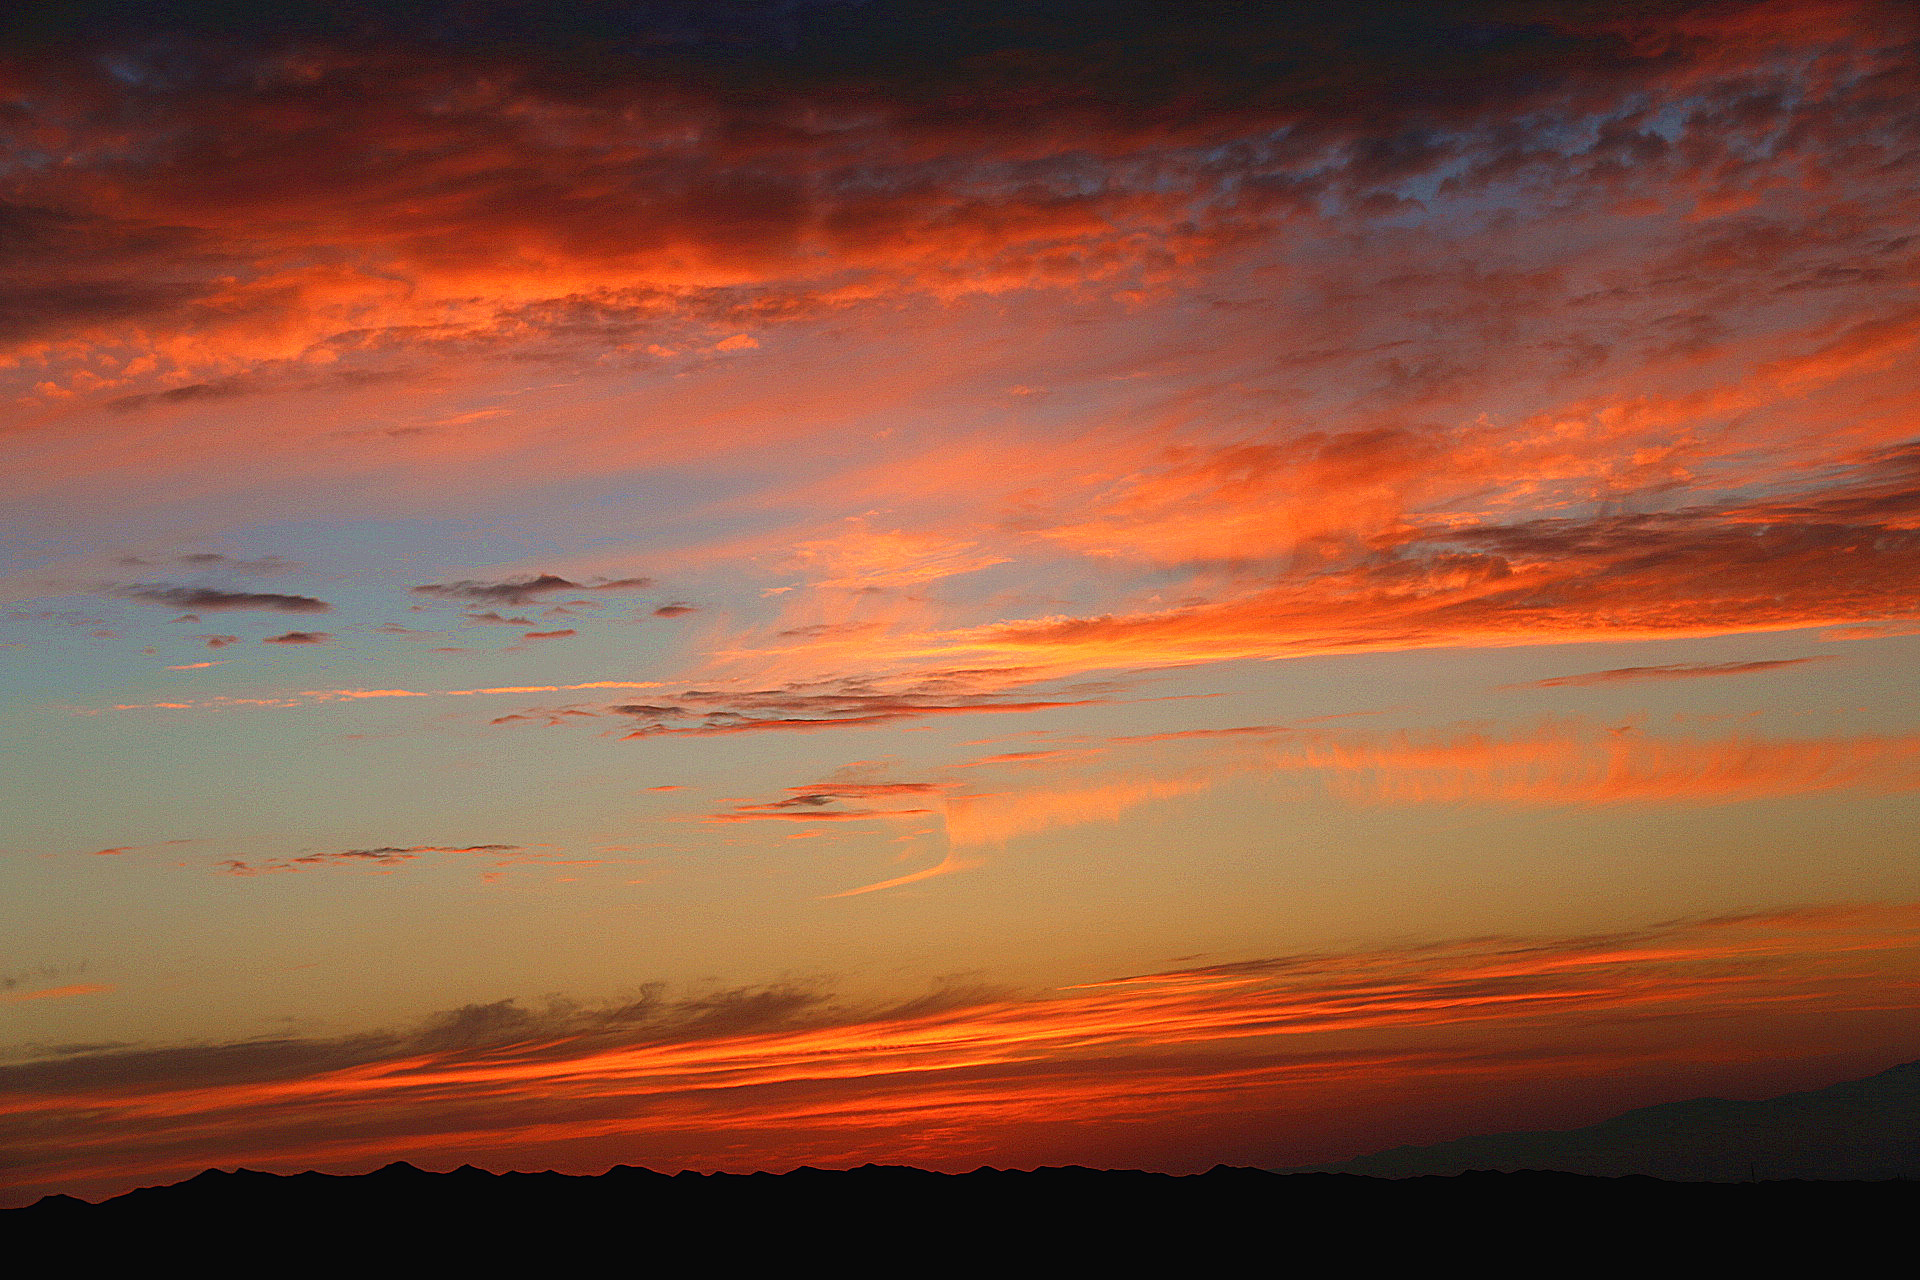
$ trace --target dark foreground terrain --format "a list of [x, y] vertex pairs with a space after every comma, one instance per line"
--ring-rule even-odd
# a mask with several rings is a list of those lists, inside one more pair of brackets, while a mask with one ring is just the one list
[[1692, 1183], [1548, 1173], [1487, 1173], [1391, 1180], [1336, 1174], [1282, 1174], [1223, 1167], [1192, 1177], [1071, 1167], [945, 1175], [898, 1167], [744, 1175], [660, 1174], [623, 1165], [595, 1178], [458, 1169], [436, 1175], [400, 1162], [362, 1177], [209, 1171], [179, 1184], [138, 1190], [95, 1205], [59, 1195], [0, 1215], [0, 1239], [16, 1257], [58, 1257], [58, 1274], [94, 1274], [99, 1266], [188, 1262], [217, 1274], [354, 1270], [375, 1275], [535, 1269], [543, 1275], [759, 1270], [864, 1274], [1084, 1273], [1087, 1268], [1196, 1275], [1247, 1271], [1377, 1274], [1382, 1267], [1467, 1268], [1499, 1274], [1596, 1274], [1629, 1265], [1637, 1273], [1738, 1266], [1855, 1274], [1889, 1246], [1903, 1257], [1920, 1209], [1920, 1181]]
[[1826, 1180], [1869, 1181], [1920, 1177], [1920, 1061], [1896, 1066], [1873, 1076], [1763, 1100], [1694, 1099], [1638, 1109], [1581, 1129], [1484, 1135], [1423, 1147], [1401, 1147], [1314, 1170], [1389, 1178], [1460, 1174], [1472, 1170], [1550, 1170], [1607, 1177], [1641, 1174], [1678, 1181]]

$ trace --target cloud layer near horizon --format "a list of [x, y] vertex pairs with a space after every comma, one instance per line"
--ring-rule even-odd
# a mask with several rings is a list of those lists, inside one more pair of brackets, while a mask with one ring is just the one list
[[354, 1166], [427, 1151], [485, 1160], [512, 1149], [577, 1163], [596, 1140], [619, 1134], [630, 1161], [747, 1169], [855, 1159], [861, 1151], [890, 1150], [940, 1168], [1042, 1148], [1055, 1127], [1092, 1121], [1163, 1126], [1189, 1117], [1294, 1110], [1293, 1095], [1408, 1073], [1497, 1079], [1553, 1060], [1584, 1073], [1630, 1056], [1677, 1019], [1711, 1018], [1737, 1033], [1717, 1052], [1756, 1056], [1794, 1019], [1911, 1017], [1914, 994], [1887, 976], [1910, 969], [1920, 944], [1920, 912], [1912, 904], [1840, 906], [1676, 922], [1624, 934], [1558, 938], [1482, 938], [1405, 948], [1295, 955], [1170, 970], [1037, 994], [953, 986], [893, 1007], [852, 1008], [818, 986], [782, 984], [676, 999], [653, 989], [620, 1006], [527, 1008], [510, 1001], [453, 1010], [414, 1029], [325, 1039], [280, 1038], [195, 1046], [81, 1049], [0, 1067], [0, 1114], [35, 1137], [12, 1183], [122, 1185], [213, 1164], [285, 1169]]

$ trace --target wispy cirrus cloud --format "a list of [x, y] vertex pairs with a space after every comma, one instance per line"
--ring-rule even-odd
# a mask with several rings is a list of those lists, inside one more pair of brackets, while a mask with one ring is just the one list
[[522, 846], [507, 844], [483, 844], [468, 846], [386, 846], [317, 853], [250, 863], [242, 860], [222, 860], [216, 868], [224, 874], [243, 877], [326, 868], [358, 868], [382, 874], [390, 873], [426, 855], [489, 854], [512, 854], [520, 851]]
[[1750, 732], [1712, 734], [1656, 731], [1640, 723], [1605, 724], [1578, 716], [1514, 725], [1457, 725], [1418, 730], [1366, 730], [1262, 725], [1126, 736], [1064, 749], [1006, 753], [965, 762], [933, 784], [950, 849], [982, 849], [1053, 830], [1114, 822], [1142, 808], [1248, 779], [1296, 780], [1354, 807], [1451, 804], [1518, 808], [1641, 805], [1714, 805], [1833, 793], [1896, 794], [1920, 790], [1920, 736], [1908, 734], [1793, 737]]
[[873, 728], [941, 716], [987, 714], [1013, 714], [1094, 706], [1114, 701], [1112, 697], [1035, 697], [997, 691], [1003, 673], [960, 670], [930, 674], [883, 689], [865, 680], [830, 681], [759, 690], [686, 690], [669, 702], [621, 704], [607, 708], [610, 713], [639, 720], [640, 725], [623, 736], [629, 739], [680, 736], [709, 736], [764, 732], [812, 732], [848, 728]]
[[1579, 687], [1648, 681], [1690, 679], [1732, 675], [1763, 673], [1832, 660], [1831, 655], [1814, 655], [1800, 658], [1702, 663], [1682, 663], [1620, 668], [1542, 679], [1505, 688], [1536, 688]]

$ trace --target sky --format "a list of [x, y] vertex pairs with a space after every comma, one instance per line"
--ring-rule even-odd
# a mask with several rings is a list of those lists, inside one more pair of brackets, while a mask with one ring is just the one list
[[106, 1194], [220, 1168], [769, 1169], [862, 1164], [1284, 1168], [1491, 1130], [1585, 1125], [1631, 1105], [1824, 1085], [1920, 1056], [1920, 24], [1909, 5], [1860, 0], [1165, 5], [1069, 0], [130, 5], [84, 0], [0, 17], [0, 1199]]

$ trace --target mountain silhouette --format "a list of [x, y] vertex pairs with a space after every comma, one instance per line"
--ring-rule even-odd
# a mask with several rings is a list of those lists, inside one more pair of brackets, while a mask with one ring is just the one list
[[1920, 1177], [1920, 1063], [1914, 1061], [1863, 1079], [1759, 1101], [1702, 1098], [1636, 1109], [1588, 1127], [1562, 1131], [1511, 1132], [1465, 1138], [1428, 1146], [1403, 1146], [1312, 1170], [1385, 1178], [1456, 1175], [1472, 1170], [1548, 1170], [1602, 1177], [1643, 1176], [1690, 1182], [1737, 1182], [1753, 1180], [1876, 1180]]
[[796, 1273], [851, 1275], [1234, 1275], [1328, 1268], [1365, 1275], [1447, 1269], [1582, 1276], [1657, 1269], [1800, 1266], [1824, 1274], [1907, 1243], [1906, 1225], [1920, 1216], [1920, 1181], [1689, 1183], [1548, 1173], [1487, 1173], [1392, 1180], [1341, 1174], [1285, 1174], [1223, 1166], [1192, 1176], [1066, 1167], [947, 1175], [894, 1166], [739, 1175], [663, 1174], [622, 1166], [589, 1178], [550, 1173], [426, 1172], [403, 1162], [361, 1176], [208, 1171], [181, 1183], [131, 1192], [94, 1205], [58, 1194], [0, 1215], [10, 1257], [56, 1261], [31, 1274], [96, 1274], [185, 1263], [211, 1274], [341, 1275], [590, 1275]]
[[[1193, 1176], [1070, 1167], [944, 1174], [891, 1166], [746, 1174], [667, 1174], [621, 1165], [595, 1177], [460, 1169], [435, 1174], [401, 1161], [361, 1176], [208, 1170], [181, 1183], [132, 1191], [95, 1204], [58, 1194], [0, 1214], [0, 1235], [14, 1256], [53, 1259], [61, 1273], [91, 1274], [168, 1259], [214, 1272], [337, 1276], [343, 1266], [369, 1274], [638, 1274], [664, 1270], [727, 1274], [766, 1269], [862, 1274], [1142, 1274], [1235, 1274], [1329, 1267], [1366, 1274], [1463, 1269], [1584, 1275], [1705, 1268], [1853, 1274], [1891, 1247], [1906, 1248], [1907, 1224], [1920, 1218], [1920, 1062], [1840, 1085], [1754, 1103], [1706, 1099], [1641, 1109], [1579, 1131], [1497, 1135], [1379, 1153], [1328, 1171], [1278, 1172], [1223, 1166]], [[1556, 1163], [1609, 1172], [1498, 1169]]]

